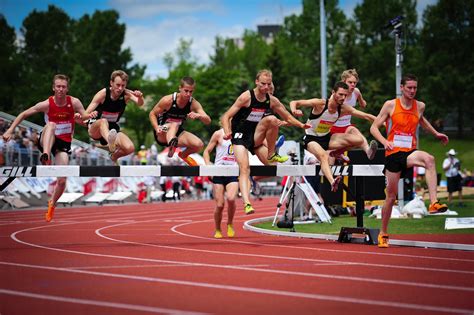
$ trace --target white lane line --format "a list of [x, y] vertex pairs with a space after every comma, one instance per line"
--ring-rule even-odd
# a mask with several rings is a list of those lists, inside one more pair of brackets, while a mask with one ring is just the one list
[[409, 303], [393, 302], [376, 300], [344, 297], [300, 292], [266, 289], [229, 285], [215, 284], [211, 283], [169, 279], [153, 277], [108, 273], [79, 270], [71, 270], [63, 268], [35, 265], [23, 264], [4, 262], [0, 262], [0, 264], [18, 267], [48, 270], [91, 275], [141, 281], [165, 283], [177, 285], [181, 285], [235, 291], [250, 293], [264, 294], [299, 298], [329, 301], [377, 306], [392, 307], [397, 308], [429, 311], [462, 314], [472, 314], [472, 310], [447, 307], [432, 306]]
[[[126, 220], [129, 219], [135, 219], [138, 217], [145, 216], [150, 217], [150, 215], [161, 216], [160, 214], [169, 214], [175, 217], [178, 215], [186, 215], [186, 213], [192, 213], [192, 215], [187, 217], [197, 217], [208, 216], [208, 210], [201, 210], [207, 205], [195, 204], [190, 208], [186, 203], [181, 203], [180, 206], [185, 207], [186, 212], [182, 212], [179, 207], [172, 210], [163, 209], [157, 214], [155, 209], [149, 209], [138, 212], [143, 214], [138, 214], [135, 211], [132, 216], [120, 219]], [[363, 251], [357, 251], [358, 254], [368, 255], [401, 257], [422, 259], [448, 261], [451, 262], [457, 261], [462, 262], [474, 262], [472, 259], [463, 259], [447, 257], [441, 257], [417, 255], [408, 254], [390, 253]], [[355, 252], [348, 250], [330, 249], [310, 247], [300, 246], [293, 246], [270, 244], [265, 244], [265, 239], [260, 242], [249, 242], [225, 239], [225, 241], [230, 242], [253, 245], [284, 248], [295, 249], [299, 249], [307, 251], [332, 252], [337, 253], [349, 253], [353, 254]], [[116, 206], [116, 212], [110, 213], [108, 209], [106, 216], [101, 213], [97, 215], [101, 218], [105, 217], [110, 218], [109, 215], [119, 216], [123, 216], [123, 211], [119, 208], [123, 206]], [[273, 215], [274, 209], [273, 207], [263, 207], [258, 213], [264, 215]], [[209, 238], [197, 236], [180, 232], [174, 229], [174, 232], [184, 236], [205, 239], [209, 239]], [[89, 219], [91, 218], [92, 214], [82, 215], [78, 213], [77, 215], [78, 219], [84, 218]], [[78, 223], [100, 222], [104, 220], [98, 219]], [[455, 270], [451, 270], [441, 269], [438, 271], [451, 272], [458, 272]], [[207, 220], [201, 221], [194, 221], [188, 224], [200, 223]], [[240, 217], [244, 218], [247, 217], [243, 215], [241, 216], [236, 216], [235, 219]], [[172, 228], [180, 227], [182, 225], [179, 225]], [[157, 218], [156, 220], [149, 220], [152, 221], [161, 220]], [[203, 215], [196, 214], [203, 212]], [[436, 269], [428, 269], [431, 270], [436, 271]], [[181, 211], [178, 213], [175, 211]], [[423, 267], [421, 270], [425, 270]]]
[[135, 311], [147, 312], [163, 314], [177, 314], [195, 315], [206, 314], [208, 313], [191, 312], [180, 310], [163, 308], [121, 303], [103, 301], [86, 299], [74, 298], [51, 295], [40, 294], [28, 292], [19, 291], [4, 289], [0, 289], [0, 294], [10, 295], [17, 296], [47, 300], [77, 304], [88, 305], [121, 309]]
[[[165, 245], [151, 244], [147, 243], [122, 240], [116, 239], [109, 236], [105, 236], [102, 232], [102, 230], [123, 225], [124, 224], [117, 224], [98, 228], [95, 233], [101, 237], [115, 242], [152, 247], [164, 248], [187, 251], [224, 255], [229, 255], [249, 257], [257, 257], [275, 259], [291, 260], [335, 264], [340, 264], [342, 261], [332, 260], [325, 260], [305, 258], [296, 257], [278, 256], [271, 255], [253, 254], [234, 252], [219, 251], [180, 247]], [[378, 264], [362, 262], [347, 262], [346, 260], [345, 264], [350, 265], [360, 265], [376, 267], [399, 269], [403, 269], [425, 271], [443, 272], [465, 274], [474, 274], [474, 271], [463, 271], [452, 269], [430, 268], [424, 267], [404, 266], [396, 265]], [[198, 237], [194, 238], [217, 241], [223, 241], [223, 239], [215, 240], [214, 238]], [[244, 242], [242, 243], [262, 246], [261, 243], [251, 242]], [[237, 243], [241, 243], [242, 241], [227, 240], [230, 242]], [[265, 245], [272, 246], [272, 245], [265, 244]]]
[[67, 267], [67, 269], [73, 270], [77, 270], [108, 269], [121, 269], [146, 268], [150, 268], [171, 267], [187, 267], [180, 264], [148, 264], [144, 265], [109, 265], [103, 266], [105, 265], [97, 266], [87, 266], [71, 267]]
[[[113, 258], [136, 261], [150, 262], [172, 264], [180, 264], [188, 266], [196, 266], [236, 270], [241, 270], [257, 272], [270, 273], [285, 275], [322, 278], [334, 280], [352, 281], [370, 283], [374, 283], [398, 285], [439, 289], [466, 291], [470, 291], [474, 292], [474, 288], [469, 287], [445, 285], [425, 283], [391, 280], [373, 279], [362, 277], [348, 276], [344, 276], [329, 274], [302, 272], [279, 270], [253, 268], [228, 265], [201, 263], [156, 259], [126, 256], [105, 254], [92, 253], [44, 246], [26, 242], [21, 240], [16, 237], [16, 234], [23, 232], [19, 231], [12, 234], [11, 238], [22, 244], [44, 249], [66, 253], [70, 253], [88, 256]], [[122, 243], [147, 245], [143, 243], [131, 242], [124, 242]]]

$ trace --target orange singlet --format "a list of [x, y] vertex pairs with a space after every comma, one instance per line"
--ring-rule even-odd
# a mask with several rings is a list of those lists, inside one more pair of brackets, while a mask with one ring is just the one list
[[408, 152], [417, 148], [417, 141], [416, 132], [419, 121], [419, 115], [417, 106], [417, 102], [414, 98], [410, 109], [404, 109], [399, 98], [395, 99], [395, 107], [392, 116], [387, 121], [387, 128], [388, 136], [386, 140], [394, 142], [394, 146], [393, 150], [386, 150], [385, 155], [388, 156], [397, 152]]

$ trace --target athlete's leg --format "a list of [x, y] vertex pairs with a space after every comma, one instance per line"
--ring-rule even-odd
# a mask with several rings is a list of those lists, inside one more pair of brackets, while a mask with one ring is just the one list
[[116, 151], [112, 152], [111, 157], [112, 161], [116, 162], [118, 158], [128, 155], [135, 151], [135, 148], [133, 143], [125, 133], [121, 132], [120, 131], [117, 135], [116, 142], [115, 140], [116, 147]]
[[397, 197], [398, 189], [398, 184], [400, 177], [400, 172], [395, 173], [385, 170], [385, 174], [387, 183], [386, 192], [386, 197], [382, 209], [382, 224], [380, 234], [386, 234], [388, 230], [388, 226], [391, 216], [393, 206]]
[[233, 145], [234, 153], [237, 162], [239, 166], [239, 185], [243, 200], [244, 204], [250, 204], [250, 187], [249, 182], [250, 170], [248, 154], [248, 150], [242, 145]]
[[341, 180], [339, 176], [337, 181], [336, 181], [333, 176], [331, 170], [329, 166], [329, 155], [327, 151], [322, 148], [320, 144], [315, 141], [312, 141], [307, 144], [307, 150], [314, 155], [319, 160], [321, 167], [321, 169], [324, 175], [332, 186], [334, 185], [333, 189], [337, 189], [337, 185], [339, 180]]
[[271, 115], [263, 118], [258, 124], [255, 131], [254, 135], [254, 139], [255, 147], [261, 146], [266, 138], [266, 145], [268, 150], [267, 155], [268, 153], [267, 159], [271, 158], [275, 152], [275, 144], [278, 137], [279, 127], [279, 119], [274, 116], [275, 115]]
[[56, 123], [52, 122], [48, 122], [43, 129], [41, 135], [41, 145], [43, 149], [43, 153], [40, 157], [40, 161], [44, 164], [48, 164], [47, 165], [51, 164], [51, 151], [55, 141], [55, 135]]
[[233, 224], [233, 220], [236, 208], [236, 199], [239, 188], [238, 182], [231, 182], [226, 185], [226, 189], [227, 209], [227, 214], [228, 212], [227, 220], [228, 224]]
[[354, 135], [359, 136], [363, 139], [363, 141], [360, 147], [366, 154], [369, 157], [373, 156], [373, 152], [374, 148], [371, 148], [369, 145], [367, 140], [363, 134], [354, 126], [349, 126], [346, 130], [346, 132], [345, 133]]
[[224, 185], [222, 184], [214, 184], [213, 186], [213, 190], [214, 198], [216, 202], [216, 207], [214, 212], [215, 230], [217, 231], [221, 231], [222, 211], [223, 213], [225, 199], [224, 192]]
[[181, 147], [185, 147], [185, 150], [179, 153], [179, 157], [183, 159], [187, 158], [190, 154], [199, 152], [203, 149], [204, 145], [203, 141], [195, 135], [189, 132], [185, 131], [183, 131], [178, 137], [178, 146]]
[[362, 135], [357, 135], [345, 133], [344, 134], [338, 133], [336, 134], [332, 134], [329, 144], [329, 149], [332, 150], [340, 150], [342, 149], [346, 150], [351, 149], [349, 148], [359, 147], [363, 144], [364, 138]]
[[435, 160], [433, 156], [423, 151], [418, 150], [413, 152], [408, 156], [407, 161], [407, 168], [410, 168], [414, 166], [421, 166], [425, 168], [426, 172], [425, 177], [428, 188], [430, 201], [431, 205], [437, 201], [437, 178]]

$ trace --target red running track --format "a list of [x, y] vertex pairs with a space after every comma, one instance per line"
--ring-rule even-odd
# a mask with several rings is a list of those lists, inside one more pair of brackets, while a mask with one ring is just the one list
[[387, 314], [474, 314], [474, 252], [401, 247], [393, 246], [385, 250], [372, 246], [357, 244], [343, 244], [330, 241], [269, 236], [242, 230], [242, 222], [258, 216], [269, 216], [274, 214], [277, 198], [271, 198], [255, 203], [256, 215], [245, 216], [240, 208], [235, 218], [236, 238], [213, 239], [213, 201], [133, 205], [107, 205], [98, 207], [58, 208], [53, 221], [48, 224], [43, 221], [44, 210], [22, 211], [1, 211], [0, 219], [0, 314], [139, 314], [143, 313], [196, 314], [200, 313], [229, 314], [373, 314], [381, 312]]

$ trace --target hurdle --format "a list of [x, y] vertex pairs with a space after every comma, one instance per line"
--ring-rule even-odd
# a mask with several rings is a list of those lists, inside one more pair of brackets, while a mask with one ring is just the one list
[[[2, 192], [15, 178], [24, 177], [126, 177], [149, 176], [157, 177], [164, 176], [239, 176], [239, 169], [237, 165], [222, 165], [182, 166], [141, 165], [121, 166], [89, 166], [67, 165], [54, 165], [50, 166], [6, 166], [0, 167], [0, 177], [7, 178], [0, 188]], [[363, 190], [365, 177], [372, 176], [383, 176], [384, 165], [343, 165], [331, 167], [333, 175], [350, 176], [356, 177], [355, 191], [357, 227], [342, 227], [339, 237], [339, 242], [363, 242], [367, 244], [377, 244], [378, 229], [369, 229], [364, 227], [363, 218], [365, 199]], [[250, 166], [250, 175], [275, 177], [290, 176], [311, 176], [322, 175], [319, 165], [277, 165], [273, 166]]]

